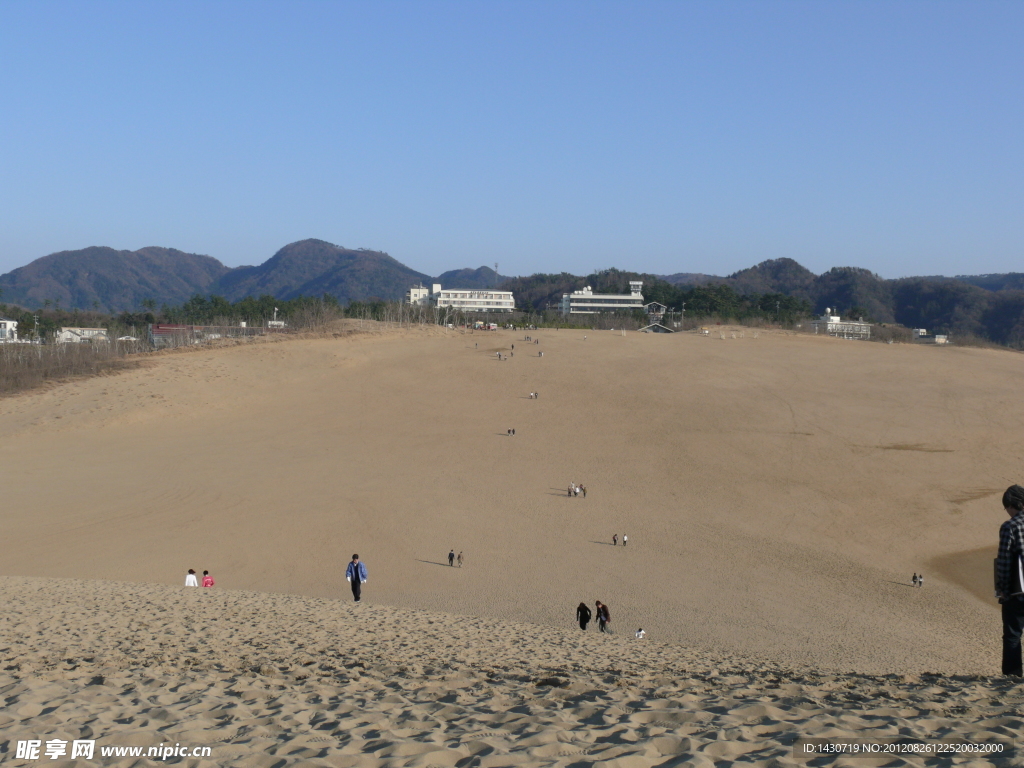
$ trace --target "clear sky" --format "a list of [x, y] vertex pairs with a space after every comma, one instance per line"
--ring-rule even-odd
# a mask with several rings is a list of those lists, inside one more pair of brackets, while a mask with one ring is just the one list
[[0, 2], [0, 273], [54, 251], [101, 245], [130, 249], [156, 244], [215, 256], [230, 265], [261, 263], [286, 243], [312, 236], [349, 247], [376, 248], [427, 274], [497, 262], [503, 274], [590, 270], [611, 266], [640, 271], [729, 273], [769, 258], [791, 256], [818, 273], [834, 266], [863, 266], [886, 276], [1024, 271], [1024, 3], [948, 2], [466, 2]]

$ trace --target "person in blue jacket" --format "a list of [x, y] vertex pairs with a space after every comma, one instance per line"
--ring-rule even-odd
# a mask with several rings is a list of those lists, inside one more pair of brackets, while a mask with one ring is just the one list
[[362, 584], [367, 582], [368, 578], [368, 573], [365, 563], [361, 562], [358, 554], [352, 554], [352, 560], [348, 565], [346, 574], [347, 578], [350, 583], [354, 599], [357, 604], [361, 601], [361, 588]]

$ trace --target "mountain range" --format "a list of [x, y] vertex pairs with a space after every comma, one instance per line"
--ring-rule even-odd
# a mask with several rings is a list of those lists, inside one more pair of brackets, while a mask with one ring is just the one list
[[49, 306], [115, 313], [134, 310], [151, 301], [157, 306], [182, 304], [195, 294], [219, 295], [233, 301], [249, 296], [272, 295], [284, 301], [302, 295], [332, 295], [343, 303], [373, 299], [400, 300], [409, 286], [420, 282], [472, 288], [494, 287], [505, 279], [488, 267], [454, 270], [434, 278], [413, 270], [384, 252], [363, 249], [353, 250], [313, 238], [289, 244], [258, 266], [227, 267], [213, 257], [153, 246], [134, 251], [96, 247], [50, 254], [0, 276], [0, 301], [31, 309]]
[[400, 300], [411, 285], [438, 283], [450, 288], [502, 288], [514, 291], [518, 308], [541, 311], [557, 303], [562, 293], [590, 285], [603, 293], [623, 289], [628, 279], [644, 279], [647, 298], [674, 305], [694, 296], [694, 291], [729, 291], [740, 296], [777, 294], [798, 300], [819, 313], [829, 306], [842, 315], [977, 336], [1005, 344], [1024, 347], [1024, 273], [949, 276], [925, 276], [888, 280], [860, 267], [837, 267], [818, 275], [789, 258], [769, 260], [727, 276], [702, 273], [644, 274], [611, 270], [583, 277], [567, 273], [504, 277], [488, 267], [452, 270], [435, 277], [416, 271], [383, 252], [348, 248], [309, 238], [285, 246], [260, 265], [229, 268], [213, 257], [153, 246], [134, 251], [94, 247], [48, 255], [0, 276], [0, 301], [32, 310], [47, 306], [115, 313], [147, 306], [179, 305], [197, 294], [222, 296], [232, 302], [248, 296], [271, 295], [280, 300], [329, 294], [341, 301]]

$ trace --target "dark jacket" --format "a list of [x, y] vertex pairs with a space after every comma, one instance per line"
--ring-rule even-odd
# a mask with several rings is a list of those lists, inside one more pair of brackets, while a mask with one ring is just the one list
[[576, 614], [577, 621], [585, 622], [589, 622], [592, 616], [590, 609], [585, 604], [581, 604], [577, 609]]
[[1024, 590], [1024, 541], [1024, 511], [1016, 515], [1003, 523], [1000, 529], [1000, 537], [998, 555], [996, 562], [996, 590], [1002, 598], [1020, 595]]

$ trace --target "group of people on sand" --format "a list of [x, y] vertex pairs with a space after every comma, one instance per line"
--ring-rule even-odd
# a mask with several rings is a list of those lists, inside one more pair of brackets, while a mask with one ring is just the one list
[[194, 569], [188, 569], [185, 581], [185, 587], [213, 587], [215, 584], [214, 578], [210, 575], [208, 570], [204, 570], [201, 582], [201, 584]]
[[454, 549], [451, 549], [448, 555], [448, 564], [453, 567], [457, 563], [459, 568], [461, 568], [464, 560], [461, 550], [456, 557]]
[[[618, 546], [618, 541], [619, 539], [618, 534], [613, 534], [612, 541], [613, 546]], [[625, 547], [628, 542], [628, 535], [624, 534], [622, 536], [622, 546]]]
[[912, 583], [914, 587], [923, 587], [923, 574], [914, 573], [912, 579]]
[[539, 393], [537, 392], [531, 392], [529, 396], [531, 400], [532, 399], [538, 399], [539, 397]]
[[588, 625], [592, 618], [596, 616], [598, 622], [599, 630], [604, 633], [611, 633], [610, 625], [611, 619], [608, 607], [600, 601], [596, 601], [593, 614], [585, 602], [581, 602], [576, 610], [576, 618], [582, 631], [586, 631]]
[[[582, 631], [586, 631], [588, 625], [593, 617], [597, 619], [600, 632], [611, 634], [612, 632], [610, 625], [611, 621], [610, 612], [607, 605], [598, 600], [595, 604], [593, 613], [585, 602], [581, 602], [576, 610], [576, 619]], [[647, 633], [640, 627], [635, 634], [636, 639], [643, 639]]]
[[509, 437], [515, 436], [516, 432], [514, 428], [510, 428], [506, 431]]
[[587, 491], [585, 486], [571, 482], [568, 487], [568, 496], [571, 497], [582, 495], [585, 499]]

